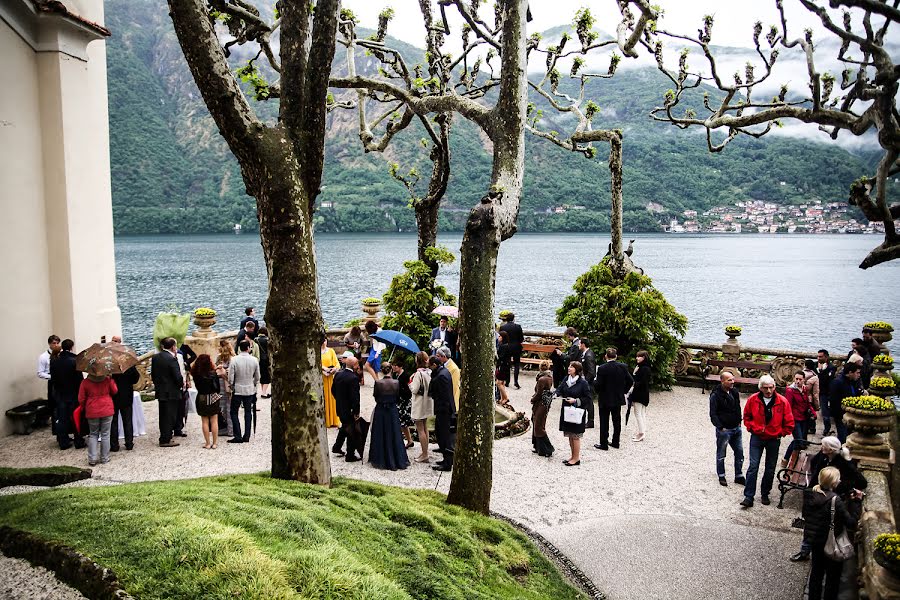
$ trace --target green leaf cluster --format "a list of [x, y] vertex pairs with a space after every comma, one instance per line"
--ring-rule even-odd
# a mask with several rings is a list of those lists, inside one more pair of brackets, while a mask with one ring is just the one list
[[[447, 292], [446, 288], [436, 283], [436, 279], [428, 265], [419, 259], [404, 262], [404, 271], [393, 277], [388, 290], [383, 296], [385, 316], [383, 320], [383, 328], [401, 331], [411, 337], [422, 349], [427, 346], [433, 328], [439, 325], [439, 316], [431, 313], [439, 304], [456, 305], [456, 297]], [[452, 253], [444, 248], [429, 248], [426, 254], [428, 258], [447, 265], [454, 260]]]
[[650, 355], [654, 388], [667, 389], [675, 382], [671, 368], [679, 349], [680, 339], [686, 334], [687, 318], [678, 312], [653, 285], [650, 277], [633, 272], [620, 279], [612, 271], [607, 257], [577, 279], [573, 287], [573, 294], [567, 297], [557, 312], [558, 325], [575, 327], [581, 335], [588, 339], [599, 354], [606, 347], [615, 347], [621, 360], [633, 365], [637, 351], [646, 349]]

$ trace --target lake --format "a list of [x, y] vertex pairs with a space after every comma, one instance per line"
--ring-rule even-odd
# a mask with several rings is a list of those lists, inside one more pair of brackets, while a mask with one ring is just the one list
[[[846, 353], [850, 339], [859, 335], [862, 323], [878, 319], [900, 325], [900, 260], [863, 271], [856, 267], [882, 237], [870, 235], [706, 235], [636, 234], [634, 260], [679, 311], [689, 318], [689, 341], [718, 343], [724, 340], [723, 326], [734, 323], [743, 326], [742, 344], [814, 351], [821, 347]], [[151, 344], [155, 314], [173, 305], [186, 312], [204, 305], [218, 311], [217, 330], [236, 329], [246, 306], [253, 305], [262, 317], [267, 291], [265, 267], [258, 235], [121, 236], [115, 239], [118, 292], [125, 340], [144, 352]], [[577, 277], [602, 258], [609, 242], [608, 234], [518, 234], [501, 246], [498, 268], [496, 310], [511, 309], [524, 329], [556, 329], [555, 313]], [[316, 237], [320, 299], [326, 325], [335, 328], [360, 315], [361, 298], [382, 295], [404, 261], [416, 258], [416, 237], [412, 234], [321, 234]], [[438, 240], [457, 255], [457, 262], [442, 269], [438, 281], [454, 293], [458, 293], [460, 234], [447, 234]]]

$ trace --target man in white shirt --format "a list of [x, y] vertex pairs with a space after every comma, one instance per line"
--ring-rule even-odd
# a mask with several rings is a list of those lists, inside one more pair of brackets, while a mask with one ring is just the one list
[[37, 363], [37, 377], [47, 381], [47, 398], [53, 414], [52, 421], [54, 433], [57, 420], [56, 406], [50, 372], [50, 366], [51, 360], [55, 359], [59, 354], [61, 350], [61, 339], [55, 334], [49, 336], [47, 341], [48, 345], [48, 350], [39, 355]]
[[[240, 353], [231, 360], [228, 371], [229, 382], [233, 391], [230, 413], [233, 426], [234, 436], [228, 443], [249, 443], [251, 431], [251, 423], [256, 397], [257, 386], [260, 380], [260, 374], [259, 361], [249, 353], [251, 341], [244, 339], [239, 344]], [[239, 410], [242, 403], [244, 410], [244, 433], [242, 438], [239, 416]]]

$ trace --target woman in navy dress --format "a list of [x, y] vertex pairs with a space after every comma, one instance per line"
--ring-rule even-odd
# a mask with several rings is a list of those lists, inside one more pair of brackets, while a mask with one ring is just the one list
[[369, 461], [375, 468], [393, 470], [406, 469], [410, 465], [403, 439], [399, 413], [397, 404], [399, 395], [399, 381], [391, 377], [392, 368], [390, 363], [384, 362], [381, 367], [384, 378], [374, 382], [374, 396], [376, 403], [372, 419]]

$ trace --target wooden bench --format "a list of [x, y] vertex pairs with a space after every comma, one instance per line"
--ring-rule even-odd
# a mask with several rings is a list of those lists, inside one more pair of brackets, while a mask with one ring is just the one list
[[811, 451], [807, 447], [811, 446], [820, 446], [820, 444], [807, 441], [805, 443], [807, 449], [792, 453], [787, 467], [783, 468], [777, 472], [778, 488], [780, 493], [780, 497], [777, 508], [783, 509], [783, 503], [785, 495], [792, 490], [798, 490], [802, 491], [808, 488], [816, 482], [811, 482], [811, 475], [812, 459], [819, 450]]
[[[552, 344], [539, 344], [526, 342], [522, 344], [523, 357], [519, 360], [523, 364], [538, 365], [545, 360], [549, 360], [549, 354], [559, 348], [559, 346]], [[531, 357], [526, 357], [525, 354], [538, 354], [543, 356]]]
[[[722, 369], [727, 368], [738, 370], [739, 374], [742, 370], [752, 370], [759, 371], [766, 374], [771, 373], [773, 366], [771, 362], [759, 362], [740, 360], [728, 360], [708, 359], [703, 372], [704, 377], [703, 392], [707, 391], [708, 387], [708, 382], [719, 382]], [[758, 385], [760, 379], [758, 378], [735, 375], [735, 384]], [[711, 373], [711, 369], [718, 366], [720, 373]]]

